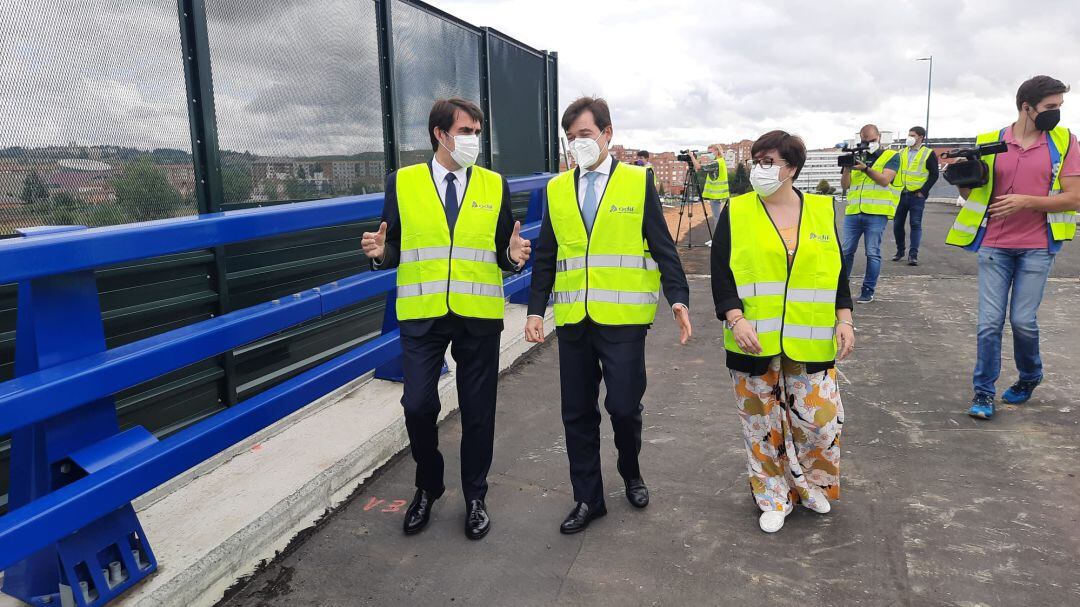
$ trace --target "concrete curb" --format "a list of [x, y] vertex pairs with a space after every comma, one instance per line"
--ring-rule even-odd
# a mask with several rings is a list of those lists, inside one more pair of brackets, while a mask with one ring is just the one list
[[[409, 444], [400, 408], [401, 384], [372, 379], [369, 373], [136, 500], [138, 514], [160, 564], [158, 572], [111, 604], [124, 607], [209, 606], [216, 604], [230, 586], [284, 549], [297, 534], [315, 524], [329, 510], [341, 504], [381, 466]], [[533, 347], [523, 339], [525, 305], [507, 305], [506, 326], [502, 336], [500, 371], [505, 371]], [[450, 372], [440, 380], [441, 420], [458, 408], [453, 361], [448, 358]], [[22, 604], [0, 594], [0, 607]], [[554, 329], [550, 314], [544, 321], [547, 333]]]

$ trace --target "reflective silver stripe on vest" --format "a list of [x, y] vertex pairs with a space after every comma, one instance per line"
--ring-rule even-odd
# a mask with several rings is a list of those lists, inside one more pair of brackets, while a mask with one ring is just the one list
[[440, 280], [407, 285], [401, 285], [397, 287], [397, 298], [415, 297], [424, 295], [439, 294], [447, 292], [447, 281]]
[[439, 259], [446, 259], [450, 254], [450, 246], [440, 246], [438, 247], [426, 247], [414, 249], [402, 250], [400, 253], [400, 263], [418, 262]]
[[494, 251], [464, 247], [454, 247], [450, 255], [451, 259], [481, 262], [496, 264], [498, 260]]
[[502, 285], [496, 285], [463, 281], [451, 280], [449, 283], [449, 291], [453, 293], [471, 295], [493, 297], [503, 297], [503, 289]]
[[820, 303], [835, 303], [836, 299], [836, 290], [814, 289], [788, 289], [787, 300], [791, 302]]
[[789, 324], [784, 326], [784, 333], [786, 337], [798, 338], [816, 340], [826, 340], [833, 339], [835, 332], [835, 327], [814, 327], [803, 325], [793, 325]]
[[953, 223], [952, 229], [967, 233], [975, 236], [978, 232], [978, 228], [969, 226], [968, 226], [957, 221]]
[[588, 258], [588, 265], [592, 267], [608, 267], [638, 269], [643, 269], [649, 271], [657, 270], [658, 267], [655, 261], [646, 257], [629, 255], [601, 255], [590, 255]]
[[586, 266], [586, 260], [583, 256], [581, 257], [568, 258], [556, 261], [556, 272], [563, 272], [584, 269]]
[[963, 209], [982, 215], [987, 209], [987, 204], [981, 203], [974, 201], [968, 200], [963, 203]]
[[555, 304], [572, 304], [584, 300], [586, 292], [583, 290], [569, 291], [558, 291], [554, 293], [554, 298]]
[[768, 319], [752, 320], [750, 321], [757, 333], [768, 333], [780, 331], [782, 326], [782, 318], [772, 318]]
[[784, 282], [761, 282], [737, 286], [737, 293], [740, 299], [744, 299], [756, 296], [768, 296], [783, 295], [786, 286]]
[[1061, 212], [1047, 213], [1047, 221], [1050, 223], [1058, 223], [1073, 224], [1077, 223], [1077, 216], [1076, 214]]
[[656, 304], [659, 299], [659, 294], [655, 292], [631, 292], [597, 289], [588, 289], [588, 299], [598, 302], [618, 304]]

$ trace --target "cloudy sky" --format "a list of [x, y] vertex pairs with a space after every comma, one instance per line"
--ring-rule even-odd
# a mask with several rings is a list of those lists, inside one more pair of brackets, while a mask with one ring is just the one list
[[[479, 25], [490, 25], [536, 47], [559, 51], [561, 105], [581, 94], [604, 95], [612, 106], [616, 143], [659, 150], [752, 138], [776, 127], [801, 134], [811, 147], [825, 147], [851, 136], [863, 123], [875, 122], [884, 129], [903, 130], [926, 121], [927, 63], [914, 60], [933, 53], [934, 67], [930, 125], [932, 136], [969, 136], [1015, 119], [1014, 90], [1027, 77], [1043, 72], [1075, 85], [1080, 75], [1080, 4], [1075, 0], [894, 0], [887, 2], [816, 0], [681, 0], [547, 0], [539, 11], [535, 0], [441, 0], [437, 6]], [[1080, 124], [1079, 97], [1063, 107], [1064, 124]]]
[[[559, 51], [561, 106], [581, 94], [603, 95], [612, 104], [617, 143], [659, 151], [753, 138], [775, 127], [801, 134], [811, 147], [827, 147], [850, 136], [866, 121], [899, 131], [924, 122], [927, 66], [915, 58], [935, 55], [931, 136], [967, 136], [1008, 123], [1016, 116], [1012, 98], [1020, 81], [1043, 72], [1073, 83], [1080, 74], [1080, 11], [1075, 0], [893, 0], [889, 2], [805, 0], [733, 1], [591, 0], [432, 0], [436, 6], [480, 26], [492, 26], [535, 47]], [[103, 143], [136, 147], [190, 147], [175, 0], [0, 0], [0, 146]], [[222, 147], [268, 155], [316, 155], [382, 150], [373, 2], [361, 0], [207, 0], [219, 131]], [[424, 147], [423, 123], [431, 96], [453, 92], [424, 84], [433, 77], [425, 67], [459, 88], [477, 87], [474, 54], [446, 55], [451, 28], [428, 24], [404, 7], [396, 11], [396, 33], [412, 50], [399, 49], [399, 93], [408, 115], [402, 122], [402, 139]], [[1065, 104], [1064, 124], [1080, 124], [1080, 96]]]

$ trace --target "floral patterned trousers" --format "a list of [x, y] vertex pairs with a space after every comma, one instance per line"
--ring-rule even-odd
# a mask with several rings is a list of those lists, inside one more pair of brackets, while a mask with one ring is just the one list
[[811, 506], [815, 500], [834, 500], [839, 498], [840, 437], [844, 415], [833, 369], [807, 375], [805, 365], [778, 356], [772, 359], [766, 375], [756, 376], [732, 370], [731, 374], [747, 452], [749, 480], [755, 501], [762, 511], [778, 510], [789, 511], [800, 500]]

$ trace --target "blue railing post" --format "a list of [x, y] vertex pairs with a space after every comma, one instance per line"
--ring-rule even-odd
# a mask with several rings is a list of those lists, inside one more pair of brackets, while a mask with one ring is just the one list
[[[522, 224], [531, 224], [541, 220], [546, 200], [546, 186], [530, 191], [530, 199], [525, 218]], [[529, 304], [530, 291], [526, 288], [510, 296], [509, 301], [515, 304]], [[533, 260], [531, 256], [530, 259], [525, 265], [523, 271], [530, 270], [533, 264]], [[538, 239], [534, 238], [532, 243], [534, 256]]]
[[[106, 602], [153, 571], [157, 567], [131, 504], [43, 549], [5, 572], [3, 592], [33, 605], [69, 604], [81, 607]], [[155, 439], [140, 428], [120, 434], [113, 397], [98, 399], [65, 414], [12, 432], [9, 507], [13, 511], [92, 472], [97, 462], [108, 461], [109, 447], [131, 441], [145, 446]], [[19, 281], [15, 376], [23, 376], [106, 350], [98, 293], [93, 269]], [[26, 238], [86, 229], [79, 225], [20, 230]]]

